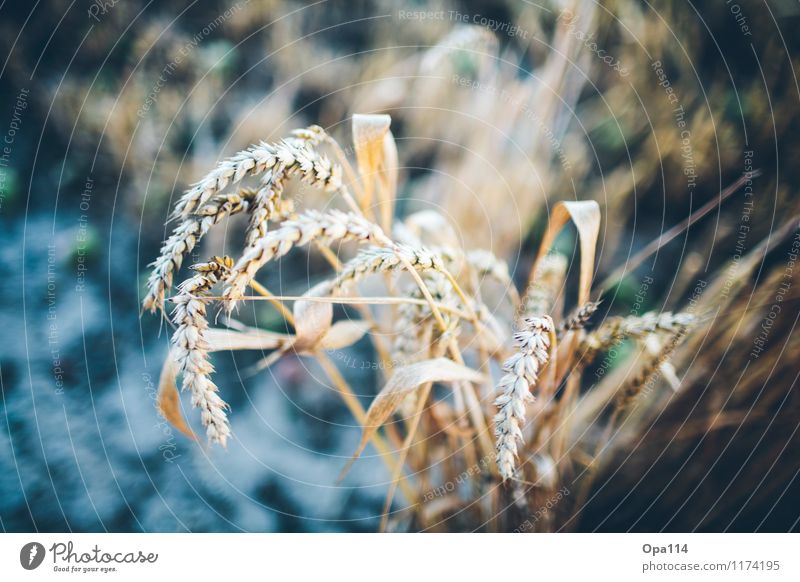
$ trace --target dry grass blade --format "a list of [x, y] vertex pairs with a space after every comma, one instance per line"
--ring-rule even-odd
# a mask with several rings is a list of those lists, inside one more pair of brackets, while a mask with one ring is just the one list
[[746, 183], [761, 174], [759, 169], [742, 176], [733, 183], [720, 192], [718, 196], [711, 200], [680, 223], [674, 226], [664, 233], [657, 239], [653, 241], [606, 277], [598, 287], [602, 293], [608, 290], [622, 278], [626, 272], [632, 272], [649, 256], [657, 251], [717, 207]]
[[362, 209], [367, 215], [372, 214], [375, 195], [377, 194], [377, 202], [382, 227], [388, 231], [391, 227], [391, 220], [393, 215], [397, 165], [397, 152], [393, 137], [389, 129], [392, 119], [387, 115], [376, 115], [354, 114], [352, 125], [353, 138], [358, 167], [363, 187], [363, 197], [359, 202]]
[[386, 421], [393, 413], [406, 396], [418, 389], [421, 385], [431, 382], [448, 382], [459, 381], [480, 382], [484, 380], [484, 376], [472, 369], [446, 358], [436, 358], [415, 363], [402, 367], [397, 368], [388, 382], [381, 390], [369, 408], [366, 417], [360, 442], [351, 460], [346, 469], [360, 456], [372, 436]]
[[594, 201], [564, 201], [557, 204], [554, 208], [538, 253], [537, 262], [548, 253], [559, 231], [566, 225], [568, 221], [572, 220], [578, 231], [581, 253], [579, 290], [578, 295], [578, 302], [581, 306], [589, 301], [594, 271], [594, 262], [601, 217], [599, 205]]
[[178, 371], [178, 367], [176, 355], [171, 350], [165, 360], [160, 374], [157, 397], [157, 404], [160, 412], [166, 420], [182, 433], [195, 441], [197, 437], [187, 424], [182, 414], [179, 395], [176, 382]]

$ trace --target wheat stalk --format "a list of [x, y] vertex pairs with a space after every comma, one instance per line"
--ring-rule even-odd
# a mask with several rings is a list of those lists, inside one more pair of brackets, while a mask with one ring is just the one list
[[539, 373], [548, 362], [551, 343], [551, 335], [554, 331], [554, 325], [550, 316], [524, 318], [523, 322], [525, 327], [514, 335], [518, 350], [503, 365], [504, 374], [497, 388], [503, 392], [495, 401], [498, 411], [495, 417], [495, 425], [497, 464], [501, 477], [505, 480], [512, 478], [515, 471], [518, 445], [523, 439], [521, 427], [525, 420], [525, 409], [527, 404], [533, 400], [532, 389], [538, 381]]
[[233, 262], [229, 257], [214, 257], [212, 261], [191, 266], [198, 273], [180, 285], [178, 294], [174, 299], [176, 306], [173, 312], [173, 321], [177, 327], [172, 339], [176, 356], [176, 360], [183, 375], [182, 389], [190, 391], [193, 406], [201, 409], [201, 420], [210, 442], [225, 446], [230, 433], [226, 412], [227, 404], [218, 396], [218, 388], [210, 379], [213, 367], [208, 358], [209, 347], [204, 335], [208, 327], [206, 316], [206, 299], [203, 298], [217, 282], [222, 281], [230, 272]]
[[150, 265], [153, 269], [148, 279], [146, 296], [143, 301], [143, 308], [152, 312], [163, 308], [165, 293], [171, 288], [174, 274], [180, 269], [184, 256], [192, 251], [203, 236], [216, 224], [228, 216], [247, 211], [255, 197], [257, 191], [250, 189], [243, 189], [238, 192], [218, 195], [210, 199], [193, 214], [181, 222], [162, 246], [159, 257]]

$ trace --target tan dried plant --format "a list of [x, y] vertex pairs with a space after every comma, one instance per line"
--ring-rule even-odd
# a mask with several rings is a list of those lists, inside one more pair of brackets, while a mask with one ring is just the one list
[[[451, 523], [482, 523], [487, 530], [514, 529], [514, 510], [549, 493], [598, 457], [597, 441], [585, 442], [589, 424], [604, 423], [602, 415], [582, 414], [581, 375], [591, 359], [627, 337], [644, 345], [654, 337], [662, 343], [637, 376], [606, 395], [600, 408], [624, 408], [666, 363], [694, 320], [689, 314], [647, 314], [641, 317], [611, 318], [592, 326], [599, 304], [591, 296], [601, 212], [594, 201], [561, 202], [555, 206], [524, 291], [517, 290], [506, 262], [487, 249], [461, 248], [455, 226], [431, 210], [400, 220], [396, 217], [397, 154], [387, 115], [358, 115], [352, 121], [357, 170], [352, 169], [341, 148], [318, 126], [298, 131], [277, 144], [260, 143], [222, 162], [178, 201], [174, 214], [177, 224], [154, 264], [143, 306], [151, 310], [162, 309], [183, 259], [209, 230], [232, 214], [249, 213], [244, 249], [237, 259], [218, 257], [193, 267], [195, 272], [169, 300], [173, 304], [174, 344], [162, 375], [159, 400], [163, 414], [186, 434], [193, 434], [181, 414], [175, 378], [179, 373], [212, 443], [226, 444], [237, 432], [228, 425], [227, 408], [213, 380], [209, 353], [221, 350], [271, 350], [266, 366], [291, 351], [317, 360], [364, 431], [351, 463], [372, 443], [392, 474], [383, 526], [387, 527], [396, 488], [403, 496], [406, 511], [392, 512], [393, 520], [417, 529], [459, 529]], [[258, 281], [261, 271], [305, 245], [320, 252], [331, 265], [329, 276], [300, 296], [275, 295]], [[346, 348], [366, 335], [372, 339], [385, 383], [366, 411], [326, 351]], [[240, 301], [269, 301], [295, 333], [278, 334], [237, 324], [233, 330], [211, 327], [209, 309], [216, 304], [232, 318]], [[571, 221], [577, 228], [580, 258], [577, 304], [566, 307], [568, 260], [551, 250], [557, 234]], [[293, 176], [331, 195], [329, 210], [277, 211], [286, 186]], [[334, 321], [333, 303], [352, 305], [362, 320]], [[258, 187], [226, 192], [248, 178], [260, 178]], [[434, 397], [435, 383], [449, 388]], [[483, 476], [462, 482], [461, 473]], [[402, 422], [388, 422], [397, 414]]]

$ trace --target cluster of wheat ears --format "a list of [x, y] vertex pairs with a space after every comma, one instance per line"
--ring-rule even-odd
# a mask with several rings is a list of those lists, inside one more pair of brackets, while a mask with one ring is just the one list
[[[525, 288], [518, 292], [505, 262], [488, 250], [462, 248], [454, 226], [438, 213], [426, 210], [396, 221], [397, 151], [387, 115], [355, 115], [352, 126], [357, 169], [351, 167], [341, 147], [319, 126], [298, 130], [276, 144], [259, 143], [223, 161], [178, 200], [174, 213], [175, 226], [153, 265], [143, 306], [153, 312], [171, 309], [174, 345], [162, 372], [159, 401], [162, 414], [186, 434], [193, 435], [181, 414], [176, 379], [180, 375], [211, 441], [224, 446], [231, 435], [226, 406], [213, 379], [209, 353], [222, 350], [262, 350], [270, 353], [262, 364], [269, 365], [288, 352], [316, 359], [363, 429], [353, 462], [371, 442], [392, 475], [385, 507], [384, 528], [398, 487], [408, 503], [406, 510], [393, 512], [396, 519], [410, 516], [417, 528], [432, 528], [446, 516], [462, 515], [478, 528], [514, 529], [514, 520], [502, 518], [505, 509], [514, 507], [520, 517], [542, 505], [583, 466], [580, 493], [588, 490], [592, 465], [602, 445], [642, 392], [660, 374], [675, 377], [668, 359], [694, 320], [689, 313], [652, 313], [592, 321], [599, 304], [590, 298], [601, 212], [595, 201], [563, 202], [555, 205]], [[300, 246], [313, 245], [332, 266], [332, 275], [300, 296], [276, 296], [256, 280], [260, 270]], [[637, 372], [598, 400], [581, 398], [581, 373], [598, 357], [626, 338], [640, 343], [644, 356]], [[215, 257], [191, 267], [193, 273], [170, 298], [174, 275], [205, 234], [229, 215], [249, 214], [241, 257]], [[330, 351], [346, 348], [368, 335], [385, 381], [366, 411], [330, 357]], [[237, 303], [247, 300], [270, 301], [294, 333], [277, 333], [232, 323]], [[565, 304], [568, 258], [551, 250], [557, 233], [571, 221], [576, 225], [580, 252], [578, 301], [571, 308]], [[330, 195], [329, 210], [297, 211], [283, 193], [291, 178]], [[227, 313], [227, 327], [210, 327], [208, 305], [216, 303]], [[349, 305], [354, 315], [334, 322], [333, 304]], [[604, 422], [594, 446], [578, 446], [599, 422]], [[368, 279], [385, 294], [362, 296]], [[356, 249], [348, 261], [339, 260], [349, 245]], [[489, 287], [499, 299], [489, 303]], [[433, 393], [434, 383], [449, 389]]]

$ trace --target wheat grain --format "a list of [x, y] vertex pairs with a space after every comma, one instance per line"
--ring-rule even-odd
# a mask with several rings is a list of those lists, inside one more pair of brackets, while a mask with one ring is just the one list
[[208, 326], [206, 315], [206, 299], [203, 298], [215, 284], [222, 280], [229, 274], [233, 261], [228, 257], [215, 257], [212, 261], [195, 265], [191, 268], [198, 273], [179, 286], [179, 293], [174, 299], [176, 306], [173, 313], [173, 320], [177, 327], [172, 339], [179, 368], [183, 375], [182, 389], [190, 391], [193, 406], [201, 409], [201, 421], [206, 430], [209, 441], [225, 446], [230, 433], [226, 412], [227, 404], [218, 396], [218, 387], [209, 379], [213, 369], [208, 357], [208, 344], [204, 336]]
[[[217, 167], [186, 191], [176, 205], [174, 213], [176, 217], [186, 218], [197, 208], [201, 206], [212, 196], [230, 184], [239, 182], [247, 176], [260, 174], [279, 163], [277, 145], [260, 142], [220, 162]], [[291, 137], [298, 140], [315, 140], [324, 138], [324, 129], [317, 126], [312, 126], [308, 128], [296, 130], [292, 133]], [[323, 138], [317, 138], [321, 134]]]
[[247, 211], [255, 197], [257, 191], [250, 189], [243, 189], [238, 192], [216, 195], [198, 209], [196, 213], [188, 217], [181, 222], [162, 246], [159, 257], [150, 265], [153, 269], [148, 279], [146, 296], [143, 301], [143, 308], [152, 312], [163, 308], [165, 293], [171, 288], [174, 274], [180, 269], [184, 256], [192, 251], [200, 240], [212, 226], [218, 223], [225, 217]]
[[308, 211], [300, 215], [295, 219], [283, 222], [279, 228], [266, 234], [253, 245], [249, 247], [233, 268], [229, 284], [224, 293], [224, 297], [229, 301], [227, 308], [232, 311], [236, 301], [242, 297], [246, 288], [260, 268], [270, 261], [286, 254], [295, 246], [301, 246], [316, 240], [325, 244], [338, 240], [368, 242], [375, 244], [388, 245], [392, 244], [380, 227], [359, 215], [334, 210], [324, 214], [317, 211]]
[[503, 393], [494, 401], [499, 410], [495, 417], [495, 425], [497, 464], [501, 477], [505, 480], [512, 478], [515, 471], [518, 445], [523, 439], [521, 427], [525, 420], [525, 409], [527, 404], [533, 400], [532, 389], [538, 381], [538, 374], [548, 361], [551, 344], [550, 336], [554, 331], [553, 321], [549, 316], [524, 318], [524, 328], [513, 336], [519, 350], [503, 364], [504, 374], [499, 383], [498, 388]]

